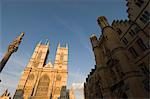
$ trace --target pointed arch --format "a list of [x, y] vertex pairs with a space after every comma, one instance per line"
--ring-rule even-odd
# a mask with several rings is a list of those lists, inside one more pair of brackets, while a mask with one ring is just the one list
[[38, 84], [35, 96], [47, 96], [48, 92], [48, 91], [50, 80], [49, 76], [46, 74], [44, 74], [40, 79], [38, 83]]
[[60, 55], [60, 59], [62, 62], [64, 58], [64, 54], [62, 52]]
[[55, 89], [55, 94], [60, 94], [61, 89], [58, 87]]

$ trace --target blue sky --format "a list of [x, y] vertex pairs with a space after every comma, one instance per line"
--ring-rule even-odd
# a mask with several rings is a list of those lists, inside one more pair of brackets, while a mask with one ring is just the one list
[[[94, 68], [95, 63], [93, 54], [89, 38], [91, 34], [95, 33], [98, 37], [102, 32], [97, 23], [97, 16], [106, 16], [110, 24], [111, 24], [113, 20], [127, 19], [127, 15], [126, 11], [127, 9], [126, 5], [126, 1], [120, 0], [1, 0], [0, 3], [0, 60], [7, 49], [8, 44], [13, 41], [13, 39], [23, 31], [26, 33], [20, 46], [18, 51], [11, 56], [10, 60], [9, 60], [0, 76], [3, 82], [0, 85], [0, 95], [4, 89], [8, 88], [11, 93], [14, 93], [16, 87], [22, 71], [23, 71], [27, 64], [29, 59], [31, 56], [37, 43], [41, 40], [45, 40], [47, 37], [50, 41], [50, 50], [49, 59], [54, 63], [55, 52], [59, 41], [62, 45], [68, 43], [69, 47], [69, 57], [68, 70], [69, 74], [68, 79], [68, 87], [69, 89], [72, 83], [83, 83], [92, 68]], [[76, 99], [82, 99], [79, 94]]]

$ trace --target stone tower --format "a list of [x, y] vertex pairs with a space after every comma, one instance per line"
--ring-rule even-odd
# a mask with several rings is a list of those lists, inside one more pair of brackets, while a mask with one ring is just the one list
[[68, 48], [67, 44], [66, 47], [60, 47], [60, 44], [58, 44], [58, 47], [56, 52], [56, 56], [54, 64], [54, 72], [55, 70], [54, 76], [54, 80], [53, 84], [54, 82], [53, 89], [53, 94], [52, 92], [53, 99], [57, 99], [60, 95], [61, 89], [64, 87], [66, 87], [67, 82], [68, 70], [67, 72], [68, 58]]
[[45, 43], [39, 42], [35, 48], [35, 49], [32, 56], [31, 57], [28, 64], [24, 70], [24, 71], [20, 80], [14, 96], [13, 98], [16, 99], [53, 99], [57, 99], [60, 95], [60, 91], [62, 87], [62, 86], [66, 86], [67, 82], [67, 75], [68, 53], [68, 47], [60, 47], [60, 44], [59, 44], [57, 49], [55, 62], [54, 65], [50, 62], [46, 63], [49, 52], [49, 42], [48, 39]]

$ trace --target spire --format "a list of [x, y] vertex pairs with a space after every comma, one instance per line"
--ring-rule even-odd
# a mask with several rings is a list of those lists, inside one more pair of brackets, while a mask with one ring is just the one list
[[50, 43], [48, 39], [46, 39], [45, 45], [49, 46]]
[[68, 49], [68, 44], [66, 44], [66, 48]]
[[58, 48], [60, 48], [60, 41], [58, 44]]
[[3, 96], [9, 96], [11, 94], [7, 91], [9, 90], [7, 88], [2, 95]]
[[39, 45], [43, 44], [42, 43], [41, 39], [38, 44]]

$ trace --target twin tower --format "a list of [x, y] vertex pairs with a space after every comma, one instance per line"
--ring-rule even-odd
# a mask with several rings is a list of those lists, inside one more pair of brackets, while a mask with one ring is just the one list
[[49, 52], [49, 41], [46, 41], [44, 44], [41, 42], [38, 43], [34, 51], [32, 56], [29, 61], [29, 62], [24, 71], [20, 80], [14, 96], [14, 99], [57, 99], [60, 97], [61, 91], [65, 88], [66, 88], [68, 72], [67, 70], [68, 60], [68, 46], [62, 47], [58, 43], [58, 48], [57, 48], [55, 60], [54, 64], [53, 64], [50, 62], [49, 61], [47, 65], [46, 62]]

